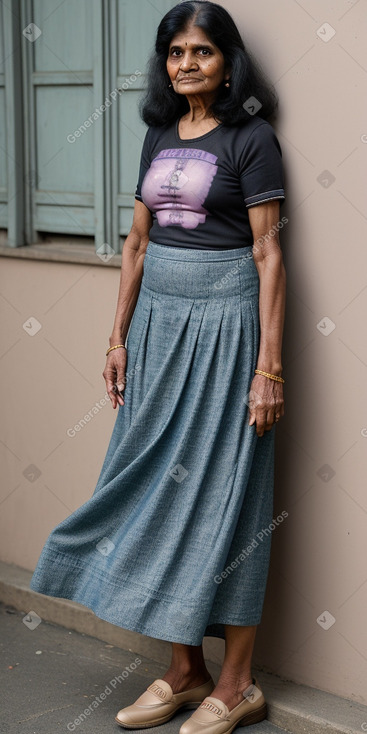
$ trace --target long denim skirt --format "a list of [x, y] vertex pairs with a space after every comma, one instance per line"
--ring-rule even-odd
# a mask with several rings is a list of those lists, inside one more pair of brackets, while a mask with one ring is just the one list
[[163, 640], [200, 646], [204, 635], [224, 638], [224, 625], [257, 625], [261, 619], [270, 557], [274, 467], [274, 427], [258, 438], [255, 425], [249, 426], [249, 394], [257, 360], [260, 335], [259, 306], [259, 277], [250, 246], [222, 251], [172, 247], [149, 241], [145, 255], [142, 281], [127, 340], [127, 378], [124, 407], [120, 405], [96, 488], [91, 498], [52, 530], [42, 550], [29, 587], [42, 594], [74, 600], [94, 611], [96, 616], [117, 626]]

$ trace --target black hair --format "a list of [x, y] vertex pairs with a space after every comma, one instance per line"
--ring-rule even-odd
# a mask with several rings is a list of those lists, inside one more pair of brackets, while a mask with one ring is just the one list
[[174, 35], [184, 30], [191, 21], [202, 29], [223, 54], [226, 66], [230, 73], [230, 87], [225, 87], [224, 80], [218, 90], [216, 99], [211, 106], [211, 111], [214, 117], [224, 124], [230, 125], [247, 119], [254, 114], [253, 108], [248, 110], [243, 106], [250, 97], [254, 97], [261, 105], [256, 114], [263, 119], [269, 119], [275, 112], [278, 102], [274, 88], [266, 79], [262, 71], [245, 46], [238, 29], [232, 17], [222, 6], [207, 0], [183, 1], [173, 7], [163, 18], [158, 27], [154, 50], [148, 64], [147, 89], [139, 104], [139, 110], [142, 120], [149, 126], [160, 126], [170, 123], [184, 115], [191, 108], [185, 95], [177, 94], [169, 87], [170, 81], [166, 66], [170, 43]]

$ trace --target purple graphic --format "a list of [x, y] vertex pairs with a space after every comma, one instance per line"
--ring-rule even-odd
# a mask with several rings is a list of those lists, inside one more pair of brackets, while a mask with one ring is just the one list
[[207, 197], [218, 168], [216, 164], [217, 156], [203, 150], [182, 148], [182, 149], [164, 149], [153, 159], [149, 169], [145, 175], [141, 190], [143, 201], [150, 210], [156, 212], [159, 225], [163, 227], [174, 225], [182, 226], [186, 229], [194, 229], [201, 223], [205, 222], [208, 211], [202, 206]]

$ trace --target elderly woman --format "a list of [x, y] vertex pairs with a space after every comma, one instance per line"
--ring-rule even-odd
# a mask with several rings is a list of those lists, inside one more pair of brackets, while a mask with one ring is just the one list
[[[123, 248], [120, 290], [104, 375], [113, 408], [119, 410], [98, 482], [92, 497], [52, 531], [44, 547], [30, 586], [44, 594], [72, 599], [92, 609], [98, 617], [124, 628], [173, 643], [171, 664], [164, 676], [152, 682], [136, 701], [117, 712], [116, 721], [125, 728], [149, 728], [169, 721], [180, 708], [197, 708], [180, 728], [180, 734], [229, 734], [235, 726], [255, 723], [266, 717], [266, 703], [258, 681], [252, 676], [251, 661], [256, 630], [261, 618], [269, 564], [273, 507], [274, 425], [284, 413], [281, 351], [285, 300], [285, 271], [277, 234], [282, 225], [279, 209], [284, 193], [280, 146], [268, 119], [276, 106], [276, 98], [247, 52], [234, 21], [225, 9], [213, 2], [182, 2], [166, 13], [159, 26], [140, 115], [148, 125], [142, 149], [133, 223]], [[225, 657], [216, 686], [205, 665], [202, 644], [204, 634], [225, 639]]]

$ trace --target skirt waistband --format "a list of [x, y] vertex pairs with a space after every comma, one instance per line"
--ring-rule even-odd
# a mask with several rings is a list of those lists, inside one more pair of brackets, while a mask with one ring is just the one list
[[155, 298], [172, 297], [198, 299], [215, 299], [234, 296], [243, 299], [257, 298], [259, 290], [259, 277], [252, 253], [252, 247], [248, 246], [225, 251], [199, 250], [162, 245], [149, 240], [145, 254], [141, 287], [142, 292]]
[[153, 256], [171, 260], [186, 261], [204, 262], [237, 260], [243, 257], [252, 257], [252, 246], [246, 246], [225, 250], [210, 250], [196, 249], [185, 247], [179, 247], [163, 245], [149, 240], [146, 251], [146, 255], [153, 255]]

